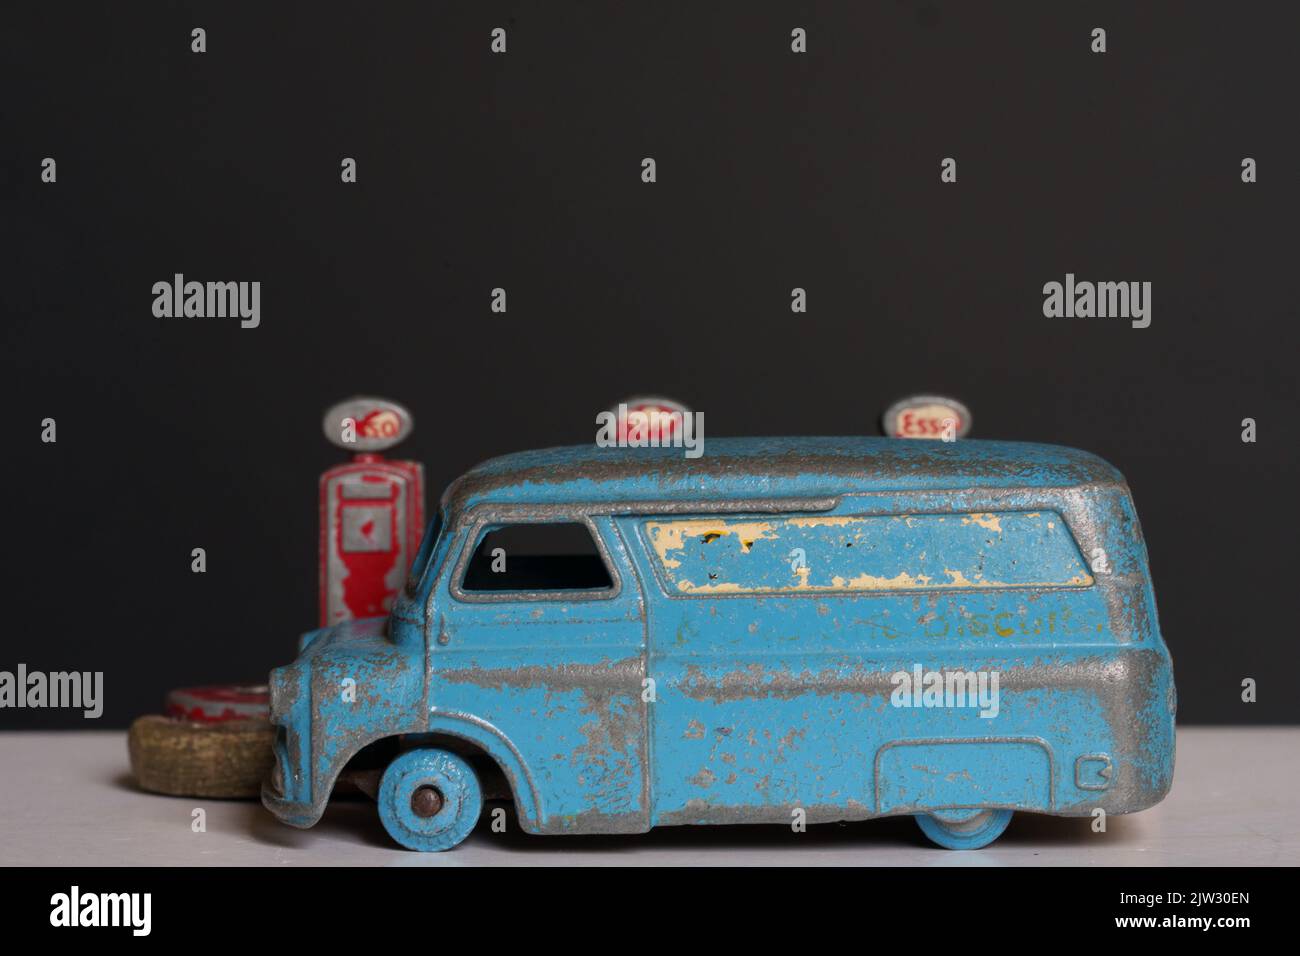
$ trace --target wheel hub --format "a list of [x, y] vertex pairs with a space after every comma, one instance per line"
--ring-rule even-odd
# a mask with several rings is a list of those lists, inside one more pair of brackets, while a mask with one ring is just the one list
[[442, 794], [435, 786], [425, 785], [417, 788], [413, 793], [411, 799], [412, 811], [421, 818], [430, 818], [435, 816], [441, 811], [445, 802]]

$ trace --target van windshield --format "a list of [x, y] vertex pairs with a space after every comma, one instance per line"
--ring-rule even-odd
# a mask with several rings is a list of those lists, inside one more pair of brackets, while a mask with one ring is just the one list
[[435, 548], [443, 526], [443, 517], [440, 511], [435, 514], [427, 528], [419, 546], [406, 583], [406, 590], [408, 594], [414, 596], [418, 591], [419, 584]]

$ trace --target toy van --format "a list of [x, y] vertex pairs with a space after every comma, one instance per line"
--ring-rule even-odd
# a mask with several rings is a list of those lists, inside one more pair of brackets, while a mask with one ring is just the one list
[[711, 439], [704, 457], [688, 460], [679, 449], [565, 448], [506, 455], [476, 467], [449, 486], [389, 617], [348, 622], [304, 634], [297, 661], [271, 673], [275, 766], [263, 789], [263, 802], [282, 822], [305, 828], [317, 822], [336, 783], [345, 778], [375, 796], [386, 831], [403, 847], [427, 851], [453, 848], [473, 831], [486, 798], [509, 798], [523, 830], [537, 834], [639, 833], [664, 825], [827, 822], [913, 814], [928, 838], [946, 848], [980, 848], [1000, 836], [1014, 811], [1067, 816], [1137, 812], [1163, 799], [1173, 774], [1175, 695], [1170, 658], [1159, 631], [1145, 545], [1125, 480], [1111, 465], [1088, 453], [1056, 446], [993, 441], [922, 442], [855, 438]]

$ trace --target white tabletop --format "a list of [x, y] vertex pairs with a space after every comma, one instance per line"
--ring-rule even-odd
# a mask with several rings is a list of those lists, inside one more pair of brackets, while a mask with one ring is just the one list
[[[1109, 818], [1106, 833], [1093, 833], [1090, 819], [1018, 815], [998, 842], [980, 851], [954, 852], [930, 847], [910, 819], [891, 819], [847, 825], [818, 825], [798, 834], [785, 827], [666, 827], [641, 835], [610, 837], [533, 837], [520, 832], [510, 814], [508, 832], [496, 835], [483, 823], [461, 848], [442, 854], [412, 853], [390, 843], [370, 802], [335, 802], [315, 828], [303, 832], [279, 824], [256, 802], [159, 797], [136, 790], [129, 773], [124, 732], [10, 732], [0, 734], [0, 865], [548, 865], [1059, 865], [1298, 865], [1300, 856], [1300, 728], [1191, 728], [1179, 728], [1176, 776], [1172, 792], [1161, 805], [1135, 815]], [[206, 811], [206, 832], [192, 831], [195, 808]]]

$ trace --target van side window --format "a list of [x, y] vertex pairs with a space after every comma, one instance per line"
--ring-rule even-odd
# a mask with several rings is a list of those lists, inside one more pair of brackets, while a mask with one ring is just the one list
[[558, 523], [520, 523], [489, 528], [482, 536], [467, 566], [461, 588], [468, 592], [492, 592], [587, 591], [613, 588], [612, 578], [587, 526], [578, 522]]
[[646, 521], [645, 536], [669, 594], [786, 593], [970, 590], [974, 589], [1087, 587], [1094, 583], [1075, 540], [1059, 514], [1050, 511], [1024, 512], [842, 516], [817, 515], [770, 518], [718, 517]]

